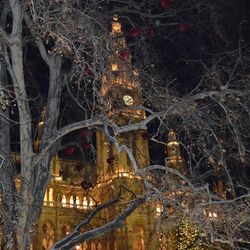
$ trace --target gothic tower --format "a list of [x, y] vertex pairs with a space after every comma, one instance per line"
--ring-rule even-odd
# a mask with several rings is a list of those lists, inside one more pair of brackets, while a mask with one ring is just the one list
[[[138, 80], [138, 74], [131, 62], [131, 55], [126, 43], [122, 28], [117, 16], [113, 16], [112, 29], [110, 35], [112, 42], [112, 52], [108, 60], [107, 71], [102, 78], [102, 89], [103, 107], [104, 111], [112, 123], [118, 126], [124, 126], [142, 121], [145, 117], [145, 112], [138, 107], [142, 104], [141, 95]], [[97, 131], [96, 135], [97, 153], [98, 195], [100, 203], [104, 202], [116, 196], [123, 187], [130, 192], [125, 191], [124, 202], [132, 199], [133, 194], [139, 194], [143, 192], [144, 188], [142, 180], [135, 174], [132, 163], [126, 151], [117, 152], [115, 144], [111, 143], [103, 131]], [[145, 249], [147, 236], [148, 216], [142, 213], [142, 208], [139, 208], [126, 219], [125, 226], [107, 235], [108, 249]], [[148, 140], [146, 134], [146, 130], [140, 130], [122, 133], [118, 135], [110, 135], [122, 146], [126, 146], [132, 153], [139, 168], [143, 168], [149, 164]], [[103, 215], [108, 221], [114, 218], [119, 211], [118, 207], [105, 212]]]

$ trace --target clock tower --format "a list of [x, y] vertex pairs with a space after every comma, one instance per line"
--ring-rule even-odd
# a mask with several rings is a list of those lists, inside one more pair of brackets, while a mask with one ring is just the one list
[[112, 30], [110, 35], [112, 40], [112, 52], [109, 58], [106, 72], [102, 79], [102, 89], [103, 105], [106, 113], [119, 125], [125, 125], [129, 123], [139, 122], [145, 118], [145, 112], [138, 108], [141, 104], [141, 95], [139, 86], [138, 81], [138, 72], [133, 66], [131, 62], [132, 57], [129, 48], [127, 47], [123, 31], [122, 30], [121, 24], [118, 19], [118, 16], [114, 15], [112, 23]]

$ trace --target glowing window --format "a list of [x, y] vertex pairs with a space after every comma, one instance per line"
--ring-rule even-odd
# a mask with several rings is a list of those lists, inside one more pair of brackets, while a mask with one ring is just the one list
[[54, 206], [54, 201], [53, 192], [53, 188], [49, 188], [49, 206]]
[[93, 208], [94, 205], [93, 200], [90, 196], [90, 198], [89, 207], [92, 208]]
[[70, 208], [73, 208], [74, 206], [74, 200], [73, 196], [70, 196]]
[[76, 196], [76, 202], [75, 203], [77, 208], [79, 209], [80, 207], [80, 200], [78, 196]]
[[47, 189], [44, 196], [44, 206], [47, 206]]
[[87, 209], [88, 208], [88, 204], [87, 199], [85, 196], [83, 199], [83, 209]]
[[62, 197], [62, 206], [65, 207], [66, 207], [66, 196], [64, 194]]

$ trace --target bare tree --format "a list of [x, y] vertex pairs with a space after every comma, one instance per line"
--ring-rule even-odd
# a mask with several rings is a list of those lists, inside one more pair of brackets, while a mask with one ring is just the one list
[[[10, 0], [0, 2], [1, 10], [0, 44], [1, 62], [0, 67], [1, 137], [0, 168], [2, 232], [6, 238], [4, 245], [4, 249], [28, 249], [42, 207], [44, 195], [50, 179], [49, 163], [53, 156], [65, 146], [64, 138], [72, 132], [82, 128], [97, 129], [103, 131], [110, 142], [116, 146], [118, 152], [125, 151], [132, 163], [135, 174], [143, 179], [146, 189], [145, 194], [130, 201], [127, 207], [112, 221], [98, 228], [82, 233], [80, 229], [85, 226], [97, 212], [120, 201], [120, 197], [100, 206], [66, 238], [55, 244], [53, 249], [68, 249], [78, 243], [98, 236], [118, 226], [142, 203], [154, 201], [162, 203], [162, 213], [159, 219], [159, 224], [164, 225], [166, 216], [180, 223], [181, 218], [190, 218], [198, 230], [197, 241], [205, 238], [209, 244], [224, 244], [233, 248], [249, 246], [249, 179], [246, 174], [249, 163], [249, 79], [248, 72], [249, 54], [248, 45], [242, 33], [229, 39], [230, 32], [226, 32], [224, 22], [228, 22], [221, 11], [225, 7], [230, 14], [234, 5], [227, 5], [220, 1], [215, 5], [212, 1], [177, 1], [169, 3], [169, 1], [74, 1]], [[131, 69], [139, 72], [138, 80], [143, 101], [138, 106], [130, 108], [144, 110], [148, 117], [138, 123], [119, 124], [107, 114], [106, 109], [107, 104], [102, 95], [101, 78], [111, 70], [107, 63], [114, 50], [114, 41], [109, 32], [109, 24], [113, 14], [118, 14], [127, 26], [129, 31], [127, 37], [135, 62]], [[164, 159], [155, 159], [144, 169], [139, 168], [132, 150], [117, 139], [118, 134], [148, 128], [150, 141], [154, 147], [163, 151], [166, 146], [166, 131], [175, 130], [179, 138], [186, 165], [186, 169], [173, 169], [170, 165], [165, 166]], [[20, 189], [16, 190], [15, 184], [16, 170], [11, 166], [9, 129], [15, 126], [20, 130], [16, 133], [20, 146]], [[36, 124], [44, 106], [45, 119], [40, 140], [39, 153], [34, 150], [34, 136], [32, 124]], [[166, 42], [181, 53], [169, 53], [170, 57], [163, 59], [163, 49], [169, 52], [167, 47], [158, 45]], [[39, 78], [37, 71], [38, 65], [43, 65], [42, 73], [48, 74], [45, 88], [41, 91], [43, 82]], [[120, 60], [131, 56], [131, 52], [127, 50], [120, 54]], [[70, 112], [73, 108], [78, 110], [78, 117], [72, 117]], [[122, 111], [122, 107], [116, 106], [117, 114]], [[186, 78], [189, 68], [191, 72], [188, 79]], [[9, 115], [9, 111], [15, 111], [15, 115]], [[241, 13], [234, 16], [236, 21]], [[208, 27], [209, 19], [213, 23]], [[160, 177], [164, 171], [164, 178]], [[196, 43], [192, 49], [192, 43]]]

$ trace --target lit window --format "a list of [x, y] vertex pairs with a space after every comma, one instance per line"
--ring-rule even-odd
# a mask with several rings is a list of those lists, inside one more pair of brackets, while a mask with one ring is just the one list
[[79, 209], [80, 207], [80, 200], [78, 196], [76, 196], [76, 202], [75, 203], [77, 208]]
[[62, 197], [62, 206], [65, 207], [66, 207], [66, 196], [64, 194]]
[[89, 207], [92, 208], [94, 206], [93, 199], [90, 197]]
[[47, 206], [47, 189], [44, 196], [44, 206]]
[[70, 208], [73, 208], [74, 206], [74, 200], [73, 196], [70, 196]]
[[49, 206], [54, 206], [54, 201], [53, 192], [53, 188], [49, 188]]
[[88, 204], [87, 199], [85, 196], [83, 199], [83, 209], [87, 209], [88, 208]]

